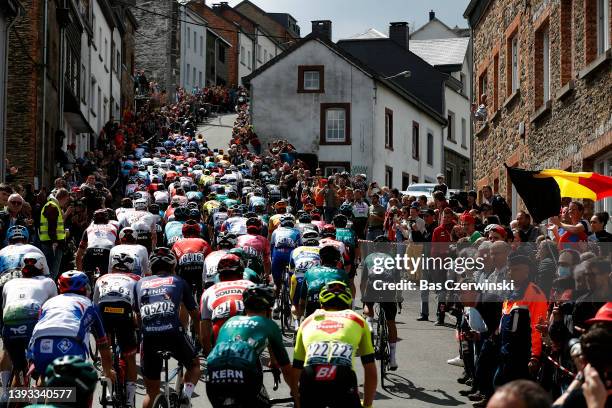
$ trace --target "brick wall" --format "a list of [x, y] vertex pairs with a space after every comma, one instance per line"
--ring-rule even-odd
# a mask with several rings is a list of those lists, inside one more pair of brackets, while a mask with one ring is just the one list
[[[596, 0], [533, 0], [527, 3], [522, 0], [495, 0], [490, 3], [474, 30], [474, 43], [475, 95], [479, 95], [478, 76], [486, 70], [488, 81], [487, 97], [490, 113], [487, 124], [475, 125], [474, 150], [474, 179], [477, 186], [497, 183], [502, 194], [509, 198], [511, 185], [506, 179], [504, 163], [531, 169], [546, 168], [560, 168], [575, 171], [591, 171], [595, 157], [611, 149], [610, 130], [612, 126], [612, 69], [609, 61], [584, 76], [593, 65], [589, 65], [589, 37], [593, 33], [585, 28], [585, 6], [587, 12]], [[551, 105], [549, 110], [541, 109], [543, 102], [538, 95], [542, 88], [541, 63], [541, 47], [537, 41], [539, 33], [548, 26], [550, 42], [550, 69]], [[506, 41], [512, 33], [518, 34], [519, 48], [519, 92], [514, 96], [507, 82], [512, 71], [507, 66], [509, 48]], [[495, 75], [498, 75], [499, 109], [492, 109], [494, 91], [493, 87]], [[571, 2], [571, 15], [562, 13], [562, 6], [567, 7]], [[498, 68], [494, 69], [494, 54], [499, 49]], [[524, 126], [524, 136], [518, 135], [521, 122]], [[574, 89], [570, 90], [567, 83], [573, 79]], [[587, 26], [591, 17], [586, 19]]]
[[126, 109], [126, 108], [133, 109], [134, 103], [134, 88], [133, 75], [135, 67], [131, 64], [135, 63], [135, 40], [135, 28], [132, 23], [128, 18], [125, 18], [126, 32], [122, 40], [123, 44], [122, 56], [123, 60], [122, 66], [121, 85], [121, 98], [122, 96], [121, 107], [122, 111]]

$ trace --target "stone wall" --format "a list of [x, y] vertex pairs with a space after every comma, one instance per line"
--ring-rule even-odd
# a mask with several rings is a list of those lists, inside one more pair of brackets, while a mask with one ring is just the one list
[[[591, 51], [595, 31], [588, 21], [592, 20], [592, 10], [595, 0], [496, 0], [491, 3], [474, 29], [474, 97], [482, 93], [479, 80], [485, 75], [488, 83], [487, 92], [488, 122], [475, 124], [474, 149], [474, 179], [478, 188], [486, 184], [496, 186], [500, 193], [511, 200], [511, 183], [507, 179], [504, 164], [531, 169], [558, 168], [574, 171], [591, 171], [596, 157], [612, 149], [612, 73], [610, 52], [597, 60]], [[544, 102], [542, 82], [542, 32], [549, 32], [550, 44], [550, 101]], [[507, 65], [512, 35], [517, 35], [519, 44], [519, 90], [514, 93], [508, 83], [511, 70]]]

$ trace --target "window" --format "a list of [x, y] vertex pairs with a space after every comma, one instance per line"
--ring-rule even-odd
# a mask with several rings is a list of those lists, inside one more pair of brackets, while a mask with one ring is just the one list
[[419, 151], [420, 151], [419, 147], [420, 143], [419, 138], [420, 140], [419, 129], [419, 125], [418, 123], [413, 121], [412, 132], [412, 155], [413, 159], [418, 160], [419, 160]]
[[96, 85], [96, 81], [95, 77], [92, 76], [91, 80], [90, 89], [90, 110], [95, 117], [96, 114], [95, 107]]
[[250, 69], [251, 69], [251, 51], [249, 51], [251, 50], [247, 51], [247, 68]]
[[493, 58], [493, 102], [492, 104], [494, 112], [498, 110], [499, 88], [499, 53], [496, 53]]
[[194, 30], [193, 34], [193, 38], [194, 44], [193, 49], [194, 53], [197, 52], [197, 34]]
[[467, 147], [467, 123], [465, 118], [462, 118], [461, 121], [461, 146], [463, 147]]
[[413, 175], [412, 178], [412, 184], [419, 183], [419, 177], [417, 175]]
[[262, 60], [262, 47], [259, 43], [257, 46], [257, 59], [260, 63]]
[[535, 50], [535, 74], [535, 106], [539, 107], [545, 104], [550, 98], [550, 49], [548, 25], [546, 22], [543, 27], [536, 32]]
[[507, 40], [506, 47], [506, 97], [508, 97], [514, 93], [519, 87], [518, 64], [518, 35], [516, 30]]
[[203, 56], [203, 36], [200, 36], [200, 50], [199, 52], [200, 56]]
[[433, 166], [434, 156], [434, 137], [432, 132], [428, 130], [427, 135], [427, 164], [431, 166]]
[[119, 68], [121, 59], [121, 55], [119, 50], [117, 50], [116, 53], [116, 64], [115, 71], [118, 72], [119, 72]]
[[81, 99], [84, 104], [87, 104], [86, 91], [87, 93], [87, 80], [86, 67], [82, 64], [81, 71], [81, 89], [80, 94], [81, 92]]
[[487, 76], [487, 70], [485, 69], [481, 74], [478, 81], [479, 85], [479, 89], [478, 98], [479, 104], [483, 104], [483, 95], [486, 99], [488, 83]]
[[320, 144], [350, 144], [350, 103], [321, 103], [321, 119], [320, 140]]
[[186, 37], [187, 49], [190, 49], [190, 45], [191, 31], [190, 27], [187, 27], [187, 33]]
[[560, 10], [561, 16], [560, 32], [561, 38], [560, 40], [561, 44], [560, 48], [561, 56], [561, 73], [560, 77], [562, 86], [571, 80], [573, 68], [573, 45], [572, 41], [573, 23], [573, 0], [561, 0]]
[[462, 85], [461, 89], [461, 93], [464, 94], [466, 93], [465, 88], [466, 90], [466, 76], [462, 71], [460, 74], [460, 81]]
[[298, 66], [298, 93], [324, 93], [324, 66], [320, 65], [314, 66]]
[[393, 150], [393, 112], [391, 109], [385, 108], [385, 147], [388, 149]]
[[402, 172], [402, 191], [405, 191], [408, 187], [410, 184], [410, 177], [408, 173], [406, 173]]
[[609, 0], [597, 0], [597, 54], [600, 55], [604, 53], [610, 46], [609, 17]]
[[325, 177], [329, 177], [337, 173], [341, 173], [350, 169], [350, 162], [319, 162], [319, 167], [323, 170], [323, 174]]
[[202, 88], [203, 84], [202, 86], [202, 71], [199, 71], [198, 79], [199, 79], [198, 83], [200, 88]]
[[218, 51], [218, 58], [219, 62], [225, 63], [225, 47], [223, 46], [219, 46]]
[[185, 82], [187, 85], [190, 81], [189, 79], [190, 71], [190, 64], [187, 64], [186, 75]]
[[241, 46], [240, 51], [240, 61], [242, 65], [245, 65], [245, 50], [244, 46]]
[[102, 29], [103, 28], [99, 27], [99, 39], [98, 44], [100, 48], [100, 55], [102, 52]]
[[266, 49], [264, 49], [263, 63], [264, 61], [265, 63], [268, 59], [268, 54]]
[[385, 185], [389, 187], [390, 189], [394, 187], [392, 185], [393, 183], [393, 170], [391, 167], [387, 166], [385, 166]]
[[96, 23], [96, 17], [94, 14], [92, 17], [92, 25], [93, 35], [92, 39], [94, 47], [95, 49], [96, 41], [96, 36], [95, 34], [97, 30]]
[[105, 37], [104, 44], [104, 62], [105, 68], [106, 68], [108, 60], [108, 41]]
[[197, 84], [196, 83], [196, 69], [197, 68], [193, 67], [193, 73], [192, 77], [194, 88]]
[[455, 128], [455, 113], [449, 110], [448, 112], [447, 121], [448, 121], [447, 128], [447, 140], [451, 141], [452, 142], [456, 142], [455, 131], [454, 126]]

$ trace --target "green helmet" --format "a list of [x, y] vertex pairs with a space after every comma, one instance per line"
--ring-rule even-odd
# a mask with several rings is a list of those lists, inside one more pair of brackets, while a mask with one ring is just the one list
[[67, 355], [55, 359], [47, 368], [45, 375], [45, 386], [50, 387], [76, 387], [76, 401], [80, 402], [85, 401], [89, 401], [93, 396], [98, 380], [98, 375], [93, 365], [79, 356]]
[[326, 283], [319, 293], [319, 299], [320, 303], [324, 308], [326, 307], [342, 309], [350, 308], [352, 305], [352, 295], [348, 286], [343, 281], [332, 281], [327, 283]]
[[241, 248], [233, 248], [228, 251], [229, 254], [233, 254], [237, 256], [245, 263], [248, 258], [246, 252]]

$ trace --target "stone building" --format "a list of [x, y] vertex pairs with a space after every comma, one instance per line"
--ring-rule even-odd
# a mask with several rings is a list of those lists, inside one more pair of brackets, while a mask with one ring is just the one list
[[259, 25], [266, 31], [277, 38], [286, 49], [291, 43], [300, 38], [300, 29], [295, 19], [287, 13], [269, 13], [263, 10], [248, 0], [245, 0], [234, 6], [234, 9], [255, 22]]
[[[522, 206], [504, 168], [504, 164], [530, 169], [557, 168], [572, 171], [593, 171], [612, 176], [612, 79], [610, 39], [612, 35], [612, 1], [606, 0], [471, 0], [464, 14], [473, 30], [474, 67], [473, 84], [474, 103], [486, 104], [487, 120], [475, 121], [474, 150], [474, 176], [476, 187], [491, 185], [493, 189], [506, 197], [514, 212]], [[612, 210], [612, 199], [596, 202], [594, 210]]]
[[134, 110], [134, 84], [135, 64], [136, 30], [140, 30], [140, 26], [131, 10], [127, 7], [120, 10], [119, 13], [125, 27], [125, 33], [122, 39], [122, 49], [121, 53], [122, 59], [121, 88], [121, 108], [123, 113], [127, 109]]

